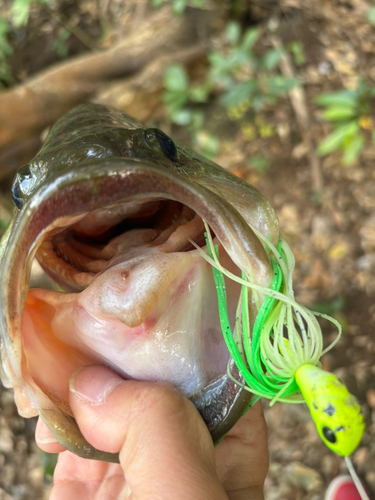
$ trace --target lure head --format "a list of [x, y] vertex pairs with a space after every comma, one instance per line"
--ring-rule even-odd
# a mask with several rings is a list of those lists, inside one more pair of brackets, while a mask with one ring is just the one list
[[333, 374], [326, 372], [315, 366], [307, 364], [299, 368], [295, 374], [296, 381], [304, 397], [318, 432], [323, 442], [333, 451], [342, 456], [349, 456], [357, 447], [362, 437], [365, 427], [361, 408], [356, 398], [348, 392], [347, 388]]

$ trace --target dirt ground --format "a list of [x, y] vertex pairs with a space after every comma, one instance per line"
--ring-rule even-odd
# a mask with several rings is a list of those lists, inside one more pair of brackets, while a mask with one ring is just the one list
[[[365, 436], [352, 458], [356, 468], [371, 497], [375, 499], [375, 279], [375, 151], [370, 142], [361, 157], [351, 168], [342, 167], [339, 154], [332, 154], [319, 161], [324, 185], [319, 192], [313, 190], [311, 159], [291, 101], [285, 97], [278, 106], [266, 110], [265, 117], [275, 132], [271, 137], [246, 139], [245, 134], [231, 122], [217, 104], [211, 102], [209, 127], [220, 137], [221, 147], [215, 162], [239, 175], [255, 186], [268, 198], [279, 216], [281, 229], [296, 258], [294, 279], [296, 299], [313, 309], [328, 313], [340, 320], [343, 326], [343, 337], [333, 351], [323, 357], [323, 366], [337, 375], [360, 401], [366, 421]], [[295, 71], [304, 84], [311, 137], [315, 145], [330, 131], [313, 99], [324, 91], [355, 87], [360, 76], [366, 76], [375, 86], [375, 27], [369, 24], [365, 15], [371, 4], [370, 0], [268, 0], [264, 2], [244, 2], [244, 22], [261, 26], [270, 36], [275, 34], [286, 43], [295, 39], [303, 43], [307, 61]], [[265, 487], [266, 500], [322, 500], [328, 484], [337, 474], [346, 472], [344, 461], [328, 450], [320, 440], [305, 405], [276, 404], [270, 409], [266, 401], [264, 405], [269, 426], [270, 468]], [[51, 480], [45, 456], [37, 449], [33, 439], [35, 419], [25, 420], [18, 416], [10, 389], [2, 389], [0, 395], [0, 500], [28, 500], [48, 498]], [[16, 79], [20, 82], [56, 61], [55, 55], [42, 58], [35, 47], [21, 45], [13, 64]], [[77, 22], [95, 41], [100, 31], [100, 9], [95, 10], [91, 2], [78, 2], [80, 7], [76, 11], [68, 1], [63, 15], [79, 17]], [[11, 212], [8, 191], [12, 176], [1, 181], [0, 218], [6, 220]], [[270, 168], [264, 172], [246, 167], [248, 157], [265, 153], [270, 160]], [[185, 132], [169, 127], [157, 113], [153, 121], [173, 136], [189, 139]], [[88, 48], [83, 43], [72, 39], [69, 48], [69, 57]], [[327, 345], [336, 335], [329, 325], [322, 324]], [[47, 37], [58, 28], [52, 18], [49, 31], [44, 25], [43, 37]]]

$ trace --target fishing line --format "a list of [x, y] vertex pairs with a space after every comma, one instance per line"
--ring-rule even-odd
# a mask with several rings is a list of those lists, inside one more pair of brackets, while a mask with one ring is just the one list
[[349, 457], [344, 457], [347, 468], [353, 481], [362, 500], [370, 500], [361, 482]]

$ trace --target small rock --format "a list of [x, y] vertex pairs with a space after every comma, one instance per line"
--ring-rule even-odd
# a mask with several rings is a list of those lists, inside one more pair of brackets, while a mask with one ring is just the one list
[[359, 472], [363, 472], [365, 469], [365, 467], [370, 458], [370, 452], [367, 448], [363, 447], [360, 447], [355, 453], [353, 459], [354, 464], [355, 464], [358, 469]]
[[34, 486], [39, 486], [43, 483], [44, 475], [44, 468], [40, 466], [33, 469], [29, 472], [29, 476], [30, 480]]
[[306, 444], [312, 444], [318, 442], [319, 442], [319, 437], [316, 428], [315, 424], [311, 418], [310, 419], [305, 425], [305, 433], [306, 431], [304, 438], [306, 442]]
[[375, 471], [369, 471], [365, 476], [366, 481], [368, 484], [372, 489], [373, 490], [375, 490]]
[[12, 389], [3, 389], [0, 400], [0, 403], [2, 407], [13, 406], [14, 404], [14, 393]]
[[[334, 375], [341, 381], [345, 384], [346, 381], [345, 380], [347, 374], [347, 370], [348, 369], [340, 367], [342, 368], [338, 368], [333, 371]], [[350, 354], [349, 352], [348, 354]]]
[[368, 379], [370, 375], [370, 373], [368, 369], [368, 367], [360, 366], [358, 362], [356, 365], [352, 367], [351, 372], [354, 372], [354, 375], [356, 379], [357, 383], [360, 387], [363, 387]]
[[18, 485], [13, 485], [11, 489], [12, 496], [12, 500], [25, 500], [29, 498], [30, 492], [27, 486], [23, 484], [16, 484]]
[[295, 461], [299, 461], [303, 459], [304, 458], [304, 454], [303, 450], [299, 447], [299, 448], [292, 450], [291, 449], [290, 456], [291, 460]]
[[3, 453], [8, 453], [12, 451], [14, 447], [13, 442], [13, 435], [11, 431], [7, 428], [6, 427], [1, 429], [0, 430], [0, 452]]
[[294, 204], [288, 203], [283, 205], [283, 207], [279, 211], [278, 215], [283, 224], [282, 224], [284, 232], [290, 235], [294, 235], [299, 233], [300, 227], [300, 214], [297, 208]]
[[321, 500], [321, 495], [319, 494], [315, 494], [311, 496], [310, 499], [311, 500]]
[[273, 488], [267, 489], [267, 500], [280, 500], [280, 492], [278, 486], [277, 488]]
[[311, 468], [306, 466], [300, 462], [292, 462], [284, 468], [285, 479], [292, 485], [303, 489], [309, 492], [321, 490], [323, 486], [323, 481], [319, 473], [315, 470]]
[[25, 419], [19, 416], [15, 416], [10, 420], [9, 424], [14, 434], [19, 434], [23, 432], [25, 428]]
[[2, 481], [2, 485], [7, 489], [11, 487], [11, 486], [14, 482], [16, 472], [14, 467], [15, 466], [10, 464], [6, 464], [3, 469], [2, 475], [1, 477]]
[[370, 253], [374, 252], [375, 248], [375, 214], [373, 214], [365, 220], [359, 232], [361, 237], [361, 242], [362, 246], [366, 253]]
[[330, 455], [325, 455], [322, 459], [322, 469], [325, 475], [327, 480], [328, 480], [334, 477], [337, 473], [338, 465], [337, 461], [337, 457], [333, 454], [328, 454]]
[[271, 462], [270, 466], [269, 467], [269, 475], [271, 478], [274, 477], [279, 477], [281, 473], [282, 469], [282, 465], [280, 463], [276, 462]]
[[16, 441], [15, 450], [21, 454], [22, 455], [27, 454], [28, 445], [27, 442], [26, 438], [23, 436], [19, 436]]
[[368, 404], [371, 408], [375, 409], [375, 389], [369, 389], [366, 393], [366, 399]]
[[375, 266], [375, 253], [369, 253], [360, 257], [356, 260], [356, 264], [359, 269], [363, 271], [371, 271]]
[[[364, 347], [368, 346], [369, 342], [369, 340], [368, 335], [357, 335], [353, 340], [353, 344], [358, 347]], [[368, 363], [367, 363], [363, 366], [368, 367]]]
[[323, 61], [319, 64], [318, 69], [319, 73], [322, 75], [326, 75], [331, 72], [332, 68], [332, 66], [330, 62], [328, 61]]

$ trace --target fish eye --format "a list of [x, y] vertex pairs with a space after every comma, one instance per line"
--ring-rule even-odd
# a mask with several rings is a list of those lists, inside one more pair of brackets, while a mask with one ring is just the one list
[[12, 185], [11, 192], [13, 201], [17, 207], [17, 208], [21, 209], [23, 206], [25, 201], [25, 197], [29, 195], [33, 189], [36, 183], [36, 179], [30, 170], [29, 165], [25, 165], [18, 170], [16, 176]]
[[165, 133], [160, 130], [156, 128], [150, 128], [145, 131], [145, 135], [146, 141], [151, 148], [155, 150], [159, 150], [169, 159], [173, 161], [177, 161], [177, 149], [172, 139], [168, 137]]
[[336, 443], [337, 440], [334, 431], [328, 427], [323, 427], [322, 431], [324, 436], [328, 442], [332, 443], [332, 444]]
[[14, 203], [20, 211], [24, 204], [24, 201], [20, 187], [17, 177], [13, 183], [11, 190], [12, 199]]

